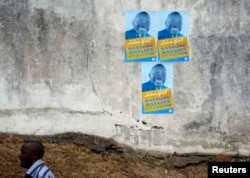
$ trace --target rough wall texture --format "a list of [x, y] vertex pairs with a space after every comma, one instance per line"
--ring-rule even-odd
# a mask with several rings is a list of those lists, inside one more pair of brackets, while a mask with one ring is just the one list
[[[0, 132], [45, 135], [67, 132], [79, 132], [107, 137], [128, 145], [134, 148], [167, 153], [176, 152], [183, 153], [232, 154], [249, 155], [250, 145], [250, 91], [249, 73], [250, 63], [250, 0], [171, 0], [167, 1], [161, 0], [55, 0], [0, 0], [0, 7]], [[128, 10], [190, 10], [190, 34], [191, 62], [174, 64], [174, 86], [175, 114], [171, 115], [141, 115], [140, 83], [141, 63], [125, 63], [123, 59], [125, 19], [124, 12]]]

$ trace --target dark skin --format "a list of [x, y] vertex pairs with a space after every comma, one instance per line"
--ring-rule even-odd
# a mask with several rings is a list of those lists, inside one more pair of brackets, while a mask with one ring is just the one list
[[162, 65], [155, 65], [151, 70], [151, 72], [149, 74], [150, 81], [156, 86], [160, 87], [160, 86], [164, 85], [164, 84], [166, 80], [166, 70], [164, 66]]
[[182, 17], [178, 12], [174, 12], [170, 14], [165, 22], [166, 28], [170, 33], [174, 35], [175, 34], [181, 33], [180, 32], [182, 28]]
[[40, 159], [42, 159], [44, 152], [44, 148], [41, 142], [37, 141], [26, 141], [28, 142], [24, 142], [21, 148], [19, 156], [20, 164], [21, 167], [29, 169], [33, 163]]
[[142, 35], [146, 34], [149, 30], [150, 26], [150, 19], [149, 15], [145, 12], [140, 12], [142, 13], [137, 14], [133, 22], [133, 25], [135, 30], [138, 34], [142, 34]]

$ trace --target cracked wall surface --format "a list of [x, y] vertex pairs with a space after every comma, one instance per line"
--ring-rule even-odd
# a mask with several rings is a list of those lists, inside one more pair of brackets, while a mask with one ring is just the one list
[[[28, 134], [47, 135], [68, 132], [78, 132], [111, 138], [134, 148], [146, 150], [163, 152], [232, 154], [249, 155], [250, 141], [249, 135], [250, 131], [250, 91], [249, 73], [250, 63], [250, 0], [225, 0], [217, 1], [195, 0], [165, 0], [109, 0], [105, 1], [99, 0], [0, 0], [0, 6], [0, 132]], [[156, 11], [171, 10], [189, 10], [189, 28], [190, 62], [174, 64], [174, 89], [175, 113], [171, 115], [141, 115], [141, 63], [124, 63], [124, 44], [125, 10], [152, 10]]]

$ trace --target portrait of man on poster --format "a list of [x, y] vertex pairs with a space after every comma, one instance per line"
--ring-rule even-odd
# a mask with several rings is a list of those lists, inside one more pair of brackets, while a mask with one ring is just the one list
[[158, 32], [158, 40], [169, 38], [180, 37], [184, 35], [181, 33], [183, 22], [182, 16], [179, 12], [175, 11], [173, 12], [171, 12], [167, 17], [165, 21], [165, 29], [162, 30]]
[[189, 24], [188, 22], [189, 16], [189, 12], [187, 11], [160, 11], [158, 17], [158, 29], [159, 29], [157, 38], [158, 56], [159, 61], [166, 62], [187, 62], [190, 60], [189, 53], [189, 44], [188, 40], [189, 36], [188, 32], [189, 28]]
[[140, 38], [152, 36], [147, 32], [150, 30], [150, 22], [151, 20], [149, 15], [146, 11], [142, 11], [138, 13], [137, 13], [132, 22], [133, 26], [133, 28], [127, 31], [125, 31], [125, 39], [129, 39]]
[[167, 72], [165, 66], [163, 64], [157, 63], [159, 64], [155, 64], [151, 69], [148, 74], [149, 80], [147, 82], [143, 83], [142, 84], [142, 91], [150, 91], [155, 90], [168, 88], [165, 85], [166, 78]]
[[173, 114], [174, 110], [174, 103], [172, 94], [173, 84], [173, 63], [163, 62], [164, 63], [160, 63], [154, 62], [150, 63], [146, 62], [148, 63], [142, 63], [142, 85], [141, 83], [142, 94], [141, 99], [142, 97], [142, 113], [145, 114]]
[[147, 62], [156, 61], [157, 59], [157, 48], [156, 44], [157, 24], [157, 12], [155, 11], [136, 11], [132, 10], [130, 11], [126, 11], [125, 13], [126, 27], [124, 31], [125, 39], [125, 51], [124, 49], [125, 55], [125, 59], [124, 57], [125, 62]]

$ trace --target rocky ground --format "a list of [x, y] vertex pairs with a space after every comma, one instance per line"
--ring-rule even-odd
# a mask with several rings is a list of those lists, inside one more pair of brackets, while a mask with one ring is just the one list
[[0, 178], [21, 178], [25, 170], [19, 166], [19, 161], [18, 156], [20, 148], [24, 139], [38, 139], [44, 142], [46, 150], [44, 160], [54, 173], [56, 178], [138, 178], [207, 178], [207, 162], [212, 161], [250, 161], [249, 158], [230, 157], [221, 155], [214, 156], [194, 155], [179, 155], [175, 153], [168, 155], [151, 155], [141, 152], [136, 152], [131, 149], [115, 144], [112, 140], [108, 140], [96, 137], [73, 133], [68, 133], [59, 135], [45, 137], [12, 135], [8, 134], [0, 134]]

